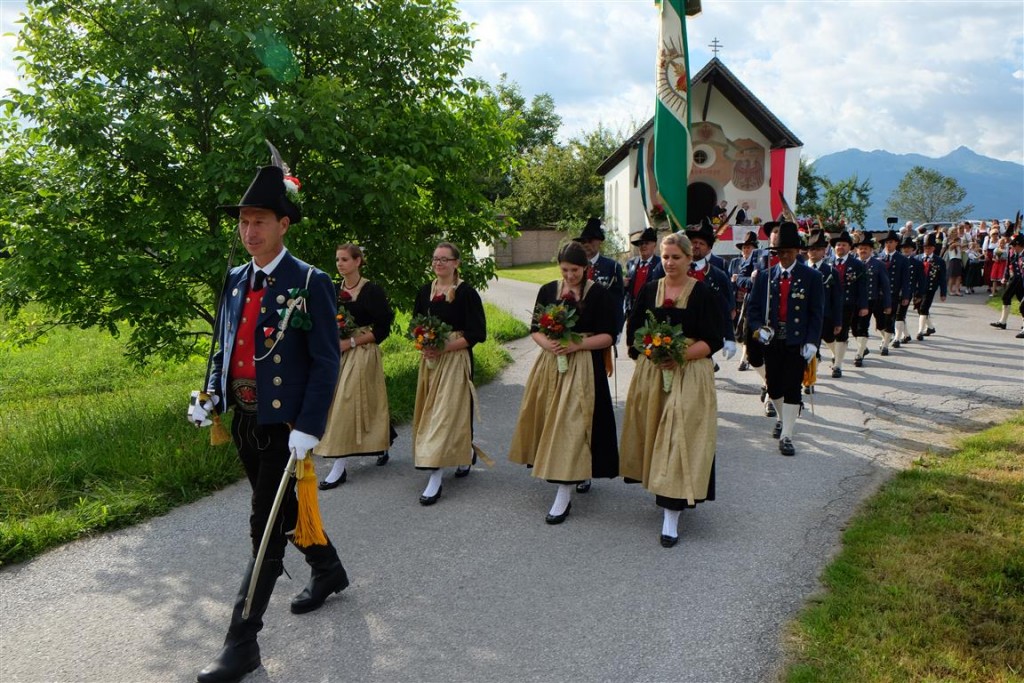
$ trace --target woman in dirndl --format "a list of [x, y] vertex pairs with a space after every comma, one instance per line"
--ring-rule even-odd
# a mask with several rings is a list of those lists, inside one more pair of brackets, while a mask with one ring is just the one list
[[[644, 287], [627, 324], [627, 340], [631, 342], [629, 353], [637, 362], [627, 396], [620, 452], [620, 473], [628, 483], [641, 482], [645, 489], [655, 494], [657, 505], [663, 509], [663, 524], [660, 539], [662, 547], [672, 547], [678, 542], [678, 519], [682, 510], [715, 498], [715, 455], [717, 432], [717, 404], [712, 355], [723, 346], [722, 323], [714, 293], [688, 274], [692, 253], [689, 239], [684, 234], [670, 234], [662, 240], [661, 255], [666, 277]], [[646, 325], [649, 310], [657, 321], [680, 325], [687, 342], [683, 365], [668, 361], [658, 366], [631, 346], [637, 330]], [[663, 371], [670, 371], [670, 390], [665, 392]]]
[[385, 292], [381, 287], [360, 275], [364, 260], [362, 249], [353, 244], [342, 244], [336, 250], [336, 267], [342, 279], [337, 288], [337, 302], [339, 325], [339, 342], [342, 355], [339, 376], [324, 435], [313, 453], [335, 461], [329, 475], [318, 484], [321, 490], [332, 489], [347, 481], [346, 458], [358, 456], [377, 456], [377, 466], [385, 465], [389, 458], [389, 448], [396, 435], [391, 423], [380, 345], [389, 335], [394, 316]]
[[477, 400], [473, 379], [474, 368], [472, 347], [486, 339], [486, 324], [484, 308], [478, 292], [459, 278], [460, 252], [453, 244], [442, 242], [434, 249], [432, 262], [435, 279], [422, 287], [415, 298], [413, 316], [432, 314], [453, 328], [443, 349], [424, 348], [421, 353], [413, 419], [413, 455], [416, 469], [432, 471], [419, 501], [423, 505], [433, 505], [441, 497], [443, 468], [456, 467], [455, 477], [466, 477], [476, 459], [472, 423]]
[[545, 519], [548, 524], [559, 524], [565, 520], [571, 508], [571, 493], [576, 484], [594, 478], [612, 478], [618, 476], [618, 459], [616, 429], [604, 357], [613, 342], [616, 324], [612, 299], [606, 288], [586, 279], [588, 259], [583, 247], [574, 241], [561, 248], [558, 258], [562, 278], [540, 287], [536, 301], [536, 312], [551, 304], [562, 303], [579, 313], [572, 332], [580, 335], [566, 344], [541, 332], [537, 313], [531, 328], [531, 337], [541, 349], [527, 381], [509, 454], [510, 461], [532, 467], [532, 476], [557, 485], [556, 497]]

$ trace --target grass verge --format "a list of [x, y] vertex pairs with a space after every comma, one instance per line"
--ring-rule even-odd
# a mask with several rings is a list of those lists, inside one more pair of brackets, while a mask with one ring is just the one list
[[1008, 422], [963, 440], [958, 450], [949, 456], [927, 455], [910, 470], [898, 474], [873, 497], [851, 522], [843, 536], [843, 549], [822, 576], [827, 593], [807, 607], [792, 628], [789, 646], [791, 660], [783, 679], [792, 683], [816, 682], [949, 681], [988, 683], [1024, 680], [1024, 416], [1023, 412]]
[[561, 274], [558, 264], [547, 262], [543, 263], [525, 264], [496, 270], [497, 278], [505, 278], [542, 285], [560, 278]]
[[[232, 447], [211, 448], [207, 430], [196, 430], [183, 419], [189, 392], [200, 385], [206, 362], [200, 357], [185, 363], [154, 363], [140, 370], [123, 359], [121, 342], [95, 330], [56, 330], [35, 346], [19, 349], [2, 349], [0, 356], [0, 442], [5, 446], [0, 452], [0, 565], [26, 560], [47, 549], [91, 532], [128, 526], [204, 496], [239, 479], [243, 475]], [[390, 407], [395, 421], [405, 422], [412, 416], [419, 356], [403, 334], [409, 321], [406, 314], [383, 346]], [[474, 348], [477, 384], [489, 382], [511, 359], [500, 344], [528, 334], [528, 328], [509, 314], [487, 304], [488, 341]]]

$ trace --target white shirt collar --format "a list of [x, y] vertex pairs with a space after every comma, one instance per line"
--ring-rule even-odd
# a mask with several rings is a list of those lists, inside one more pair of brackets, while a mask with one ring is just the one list
[[591, 265], [596, 265], [600, 256], [600, 253], [598, 253], [589, 261]]
[[268, 276], [271, 274], [287, 253], [287, 248], [283, 247], [277, 256], [269, 263], [265, 266], [261, 268], [256, 265], [254, 260], [252, 260], [253, 272], [250, 282], [251, 285], [257, 271], [262, 271]]
[[692, 268], [695, 270], [703, 270], [708, 262], [708, 257], [706, 256], [701, 259], [693, 261], [692, 264]]

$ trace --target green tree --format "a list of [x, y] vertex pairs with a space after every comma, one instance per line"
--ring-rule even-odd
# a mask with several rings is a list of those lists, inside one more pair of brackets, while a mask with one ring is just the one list
[[903, 178], [888, 199], [886, 211], [891, 214], [905, 217], [916, 222], [945, 221], [957, 221], [962, 219], [973, 211], [974, 205], [960, 205], [966, 197], [966, 192], [955, 179], [944, 175], [932, 169], [927, 169], [921, 166], [914, 166]]
[[870, 181], [859, 181], [856, 174], [848, 178], [840, 181], [833, 181], [824, 177], [819, 178], [823, 189], [822, 208], [827, 217], [836, 220], [845, 217], [847, 225], [864, 226], [867, 210], [870, 205], [870, 194], [871, 190]]
[[603, 160], [621, 145], [624, 137], [601, 124], [595, 130], [581, 134], [562, 146], [554, 143], [538, 146], [527, 153], [523, 163], [513, 171], [511, 194], [498, 202], [498, 207], [512, 218], [518, 225], [534, 227], [553, 224], [565, 230], [578, 230], [589, 216], [602, 216], [604, 211], [604, 180], [594, 172]]
[[[273, 140], [302, 182], [304, 220], [290, 230], [288, 244], [301, 258], [330, 269], [336, 243], [356, 240], [367, 250], [367, 274], [387, 287], [399, 306], [410, 303], [416, 287], [427, 279], [432, 243], [446, 238], [468, 249], [508, 231], [497, 222], [479, 180], [514, 160], [516, 133], [479, 82], [459, 77], [470, 55], [469, 29], [452, 0], [260, 3], [249, 0], [29, 0], [19, 35], [18, 61], [26, 86], [8, 95], [0, 122], [0, 195], [0, 239], [8, 245], [12, 257], [0, 260], [0, 312], [11, 316], [32, 300], [41, 303], [52, 324], [100, 326], [115, 334], [128, 331], [130, 354], [141, 361], [154, 352], [180, 357], [208, 334], [214, 300], [236, 229], [217, 206], [237, 202], [258, 166], [270, 161], [263, 139]], [[493, 262], [466, 259], [465, 278], [479, 286], [493, 273]]]
[[816, 216], [822, 213], [822, 209], [819, 192], [823, 184], [823, 177], [815, 171], [813, 163], [808, 161], [802, 156], [799, 161], [798, 182], [796, 204], [796, 213], [801, 216]]

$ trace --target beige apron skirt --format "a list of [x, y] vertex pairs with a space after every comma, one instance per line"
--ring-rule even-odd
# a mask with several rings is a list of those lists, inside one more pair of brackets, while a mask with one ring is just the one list
[[[472, 381], [470, 352], [466, 349], [441, 354], [434, 368], [429, 367], [426, 359], [421, 357], [418, 377], [413, 422], [413, 453], [415, 466], [419, 468], [440, 468], [470, 465], [473, 455], [472, 432], [472, 419], [476, 403], [476, 392]], [[462, 332], [453, 332], [449, 339], [460, 337]]]

